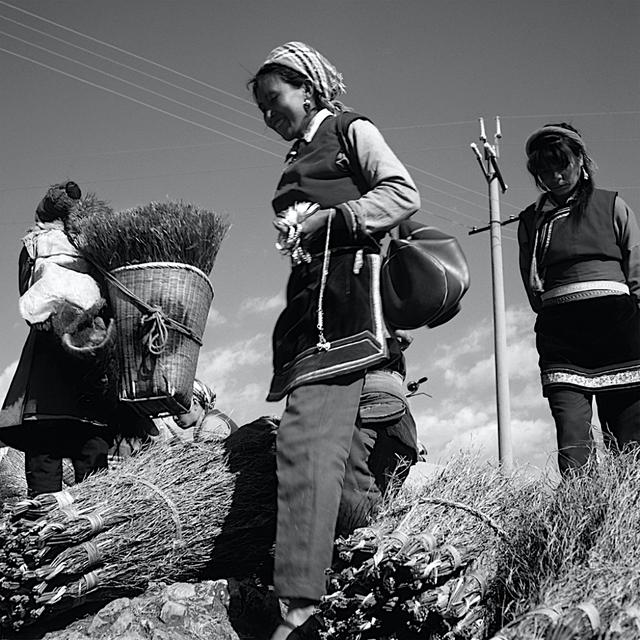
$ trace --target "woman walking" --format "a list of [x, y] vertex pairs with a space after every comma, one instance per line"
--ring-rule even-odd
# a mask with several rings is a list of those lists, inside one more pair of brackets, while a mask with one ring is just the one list
[[418, 210], [420, 196], [406, 169], [387, 145], [379, 131], [367, 118], [346, 110], [336, 98], [345, 91], [341, 75], [325, 57], [304, 43], [290, 42], [272, 51], [249, 84], [266, 123], [285, 140], [294, 142], [272, 202], [280, 249], [291, 257], [292, 268], [287, 287], [286, 306], [278, 320], [273, 334], [274, 370], [268, 400], [288, 399], [277, 435], [278, 511], [274, 576], [275, 591], [288, 602], [288, 613], [272, 640], [283, 640], [312, 615], [315, 606], [325, 592], [325, 569], [330, 565], [338, 513], [344, 511], [349, 500], [351, 513], [370, 513], [382, 494], [368, 465], [372, 431], [363, 439], [360, 427], [359, 407], [366, 371], [387, 365], [391, 352], [400, 353], [396, 340], [386, 331], [379, 294], [380, 239], [392, 228]]
[[594, 187], [594, 166], [579, 131], [565, 123], [546, 125], [534, 132], [526, 142], [527, 167], [543, 194], [521, 214], [518, 233], [520, 249], [520, 270], [530, 303], [537, 316], [535, 328], [543, 392], [549, 403], [556, 426], [559, 470], [564, 474], [587, 463], [594, 449], [591, 431], [592, 403], [594, 396], [606, 443], [618, 449], [640, 440], [640, 230], [636, 216], [616, 192]]

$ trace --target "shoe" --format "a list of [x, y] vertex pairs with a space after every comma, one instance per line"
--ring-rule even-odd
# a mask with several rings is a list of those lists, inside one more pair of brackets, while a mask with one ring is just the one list
[[319, 615], [315, 614], [310, 617], [301, 625], [294, 628], [290, 628], [293, 626], [285, 622], [282, 626], [291, 629], [288, 635], [284, 636], [287, 640], [321, 640], [320, 632], [325, 629], [325, 625]]

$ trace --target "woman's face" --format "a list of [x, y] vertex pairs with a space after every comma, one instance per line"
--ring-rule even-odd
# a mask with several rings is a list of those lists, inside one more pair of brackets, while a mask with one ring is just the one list
[[566, 198], [574, 189], [579, 181], [582, 169], [582, 162], [574, 156], [566, 167], [562, 168], [557, 167], [555, 168], [550, 167], [543, 170], [538, 173], [538, 179], [548, 190], [554, 196], [560, 198]]
[[183, 429], [187, 429], [196, 426], [204, 416], [204, 409], [200, 403], [194, 398], [192, 398], [190, 410], [188, 412], [176, 415], [173, 419], [179, 427]]
[[301, 137], [304, 133], [309, 120], [309, 114], [304, 107], [305, 99], [309, 98], [309, 90], [304, 86], [296, 87], [284, 81], [277, 75], [271, 74], [260, 78], [256, 93], [257, 103], [259, 108], [263, 114], [264, 120], [267, 126], [278, 133], [282, 138], [288, 141]]

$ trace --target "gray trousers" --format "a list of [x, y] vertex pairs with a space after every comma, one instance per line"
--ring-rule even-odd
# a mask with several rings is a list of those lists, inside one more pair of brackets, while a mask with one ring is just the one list
[[280, 598], [306, 598], [317, 601], [325, 592], [325, 571], [331, 564], [338, 514], [360, 522], [372, 511], [381, 499], [381, 493], [366, 463], [376, 437], [369, 433], [364, 439], [358, 424], [358, 409], [365, 374], [361, 372], [340, 377], [330, 381], [300, 386], [291, 392], [278, 430], [277, 443], [278, 508], [274, 574], [274, 586]]

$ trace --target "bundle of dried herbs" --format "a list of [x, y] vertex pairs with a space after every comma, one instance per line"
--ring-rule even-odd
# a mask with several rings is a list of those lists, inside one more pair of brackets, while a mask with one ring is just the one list
[[90, 601], [104, 601], [144, 591], [150, 582], [175, 582], [215, 575], [242, 577], [252, 574], [268, 561], [274, 540], [276, 487], [274, 446], [275, 424], [266, 419], [242, 427], [225, 441], [189, 442], [176, 438], [164, 443], [155, 443], [120, 464], [116, 472], [101, 472], [64, 491], [6, 505], [0, 526], [0, 629], [14, 630]]
[[212, 271], [219, 248], [229, 228], [229, 223], [225, 216], [189, 203], [172, 201], [152, 203], [117, 212], [101, 201], [90, 196], [74, 210], [67, 223], [67, 231], [76, 247], [86, 256], [107, 271], [123, 266], [155, 262], [171, 262], [191, 265], [208, 274]]

